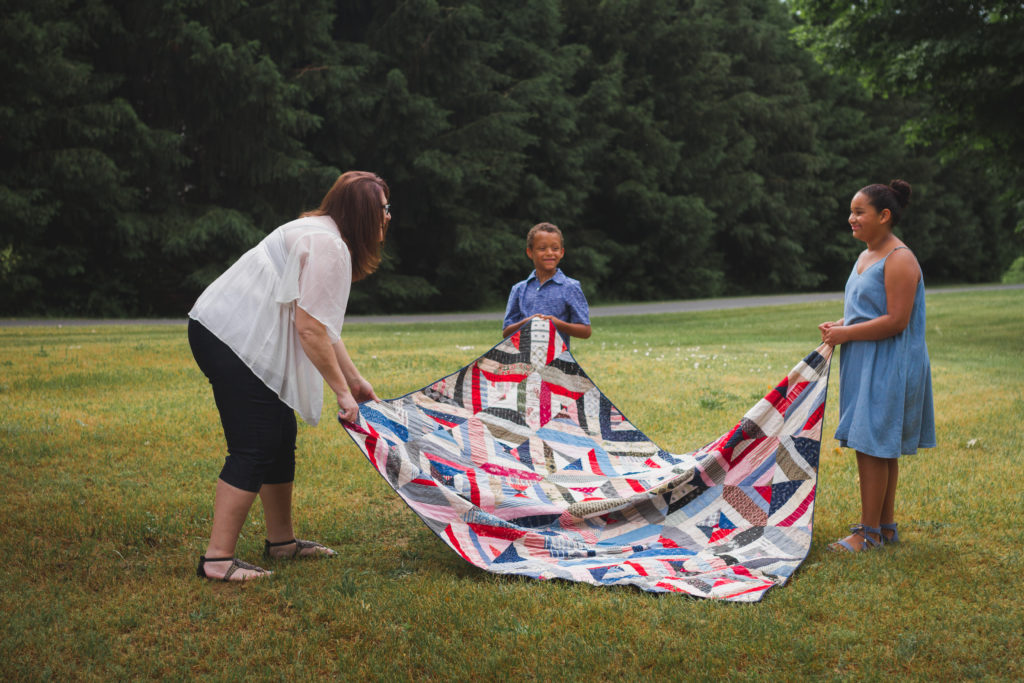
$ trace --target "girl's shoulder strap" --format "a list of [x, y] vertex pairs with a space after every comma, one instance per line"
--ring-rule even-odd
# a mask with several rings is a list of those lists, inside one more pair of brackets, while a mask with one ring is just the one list
[[923, 275], [919, 263], [917, 263], [916, 257], [907, 245], [903, 244], [892, 249], [882, 260], [883, 262], [887, 261], [888, 257], [898, 250], [902, 249], [906, 249], [911, 258], [917, 266], [918, 276], [918, 282], [923, 281]]
[[888, 252], [881, 260], [883, 261], [887, 261], [888, 257], [892, 255], [896, 251], [904, 249], [907, 250], [911, 257], [917, 259], [913, 255], [913, 253], [906, 244], [902, 244], [895, 247]]

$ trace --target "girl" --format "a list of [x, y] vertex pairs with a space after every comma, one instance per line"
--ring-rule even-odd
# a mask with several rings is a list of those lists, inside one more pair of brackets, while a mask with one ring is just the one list
[[929, 356], [925, 341], [925, 303], [923, 278], [918, 261], [906, 245], [892, 232], [911, 196], [911, 186], [903, 180], [893, 180], [889, 185], [875, 184], [863, 188], [852, 198], [849, 221], [854, 237], [866, 243], [846, 284], [843, 319], [818, 325], [823, 341], [833, 346], [842, 345], [840, 371], [840, 417], [835, 436], [842, 446], [856, 450], [861, 496], [861, 523], [852, 526], [850, 535], [830, 545], [829, 550], [856, 552], [899, 541], [894, 506], [898, 477], [898, 457], [936, 446]]

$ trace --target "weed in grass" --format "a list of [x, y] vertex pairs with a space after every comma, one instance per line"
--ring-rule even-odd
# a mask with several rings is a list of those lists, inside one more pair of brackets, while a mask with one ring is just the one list
[[336, 578], [332, 581], [331, 590], [342, 596], [348, 597], [352, 597], [357, 595], [364, 590], [363, 585], [368, 582], [369, 572], [363, 571], [354, 571], [350, 569], [343, 569], [338, 574]]
[[699, 406], [705, 410], [716, 410], [723, 407], [727, 400], [722, 396], [711, 390], [707, 390], [699, 396], [698, 401]]
[[899, 633], [896, 639], [895, 656], [902, 663], [910, 663], [917, 654], [921, 648], [928, 640], [926, 634], [911, 632], [911, 633]]

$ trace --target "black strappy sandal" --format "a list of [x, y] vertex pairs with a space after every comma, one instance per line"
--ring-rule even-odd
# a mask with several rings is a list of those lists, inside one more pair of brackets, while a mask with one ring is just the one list
[[[257, 566], [244, 562], [233, 557], [213, 558], [208, 558], [201, 555], [196, 573], [198, 577], [204, 578], [212, 580], [230, 581], [233, 574], [239, 569], [256, 571], [259, 575], [240, 580], [240, 582], [271, 575], [272, 572]], [[223, 562], [230, 561], [231, 563], [223, 578], [219, 579], [207, 575], [205, 569], [205, 564], [209, 562]]]
[[[312, 557], [332, 557], [338, 554], [334, 550], [318, 542], [299, 539], [292, 539], [287, 541], [274, 543], [265, 540], [264, 557], [271, 559], [290, 559]], [[296, 547], [293, 553], [277, 556], [271, 554], [271, 548], [288, 545], [294, 543]], [[302, 550], [316, 549], [317, 552], [302, 555]]]

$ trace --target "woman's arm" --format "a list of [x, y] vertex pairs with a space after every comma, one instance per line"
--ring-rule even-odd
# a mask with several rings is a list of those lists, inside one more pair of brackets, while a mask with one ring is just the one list
[[822, 333], [823, 341], [833, 346], [850, 341], [865, 341], [886, 339], [903, 331], [908, 326], [914, 302], [920, 270], [915, 257], [909, 250], [900, 249], [891, 254], [885, 264], [884, 278], [886, 294], [887, 313], [873, 319], [851, 325], [837, 325], [826, 328]]
[[371, 400], [380, 400], [375, 393], [371, 384], [362, 377], [348, 353], [344, 342], [340, 339], [332, 346], [341, 370], [356, 401], [361, 402]]
[[334, 349], [329, 339], [325, 326], [296, 304], [294, 322], [302, 348], [328, 385], [336, 395], [340, 417], [350, 421], [355, 420], [358, 414], [358, 407], [350, 390]]

